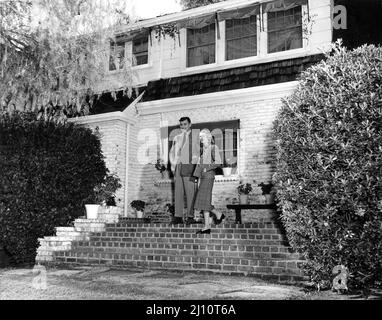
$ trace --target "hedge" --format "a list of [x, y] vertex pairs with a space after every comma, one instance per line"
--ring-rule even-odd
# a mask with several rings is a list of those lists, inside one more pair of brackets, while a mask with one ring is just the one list
[[380, 285], [382, 280], [382, 87], [382, 47], [364, 46], [349, 52], [338, 43], [323, 61], [302, 73], [298, 86], [295, 92], [284, 100], [281, 110], [277, 117], [274, 130], [277, 148], [277, 168], [274, 178], [279, 204], [282, 210], [281, 218], [285, 226], [290, 243], [296, 250], [304, 254], [307, 261], [303, 269], [319, 287], [329, 287], [333, 279], [332, 271], [335, 266], [342, 265], [348, 268], [350, 275], [348, 284], [350, 288], [369, 288], [374, 285]]
[[60, 124], [52, 121], [37, 120], [33, 113], [16, 113], [12, 115], [2, 114], [0, 119], [0, 242], [12, 256], [14, 263], [33, 263], [38, 245], [38, 238], [54, 234], [54, 228], [58, 226], [67, 226], [77, 217], [84, 215], [84, 199], [92, 197], [94, 185], [102, 182], [107, 172], [101, 148], [99, 137], [93, 134], [91, 130], [71, 123], [64, 123]]

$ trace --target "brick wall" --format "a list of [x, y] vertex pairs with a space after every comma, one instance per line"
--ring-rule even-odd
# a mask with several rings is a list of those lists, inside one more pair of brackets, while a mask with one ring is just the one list
[[[227, 104], [203, 107], [202, 105], [191, 110], [181, 110], [144, 115], [140, 116], [131, 136], [130, 177], [134, 186], [129, 191], [129, 199], [141, 199], [148, 202], [147, 212], [158, 210], [158, 206], [163, 207], [165, 203], [173, 201], [173, 184], [161, 180], [161, 174], [155, 169], [154, 165], [160, 150], [159, 130], [164, 124], [168, 126], [177, 125], [179, 119], [183, 116], [189, 116], [193, 123], [222, 121], [227, 120], [240, 119], [239, 158], [239, 170], [240, 176], [235, 179], [216, 181], [213, 192], [213, 203], [217, 209], [229, 214], [230, 219], [234, 220], [234, 213], [226, 210], [226, 204], [238, 202], [237, 186], [241, 177], [250, 182], [255, 186], [251, 201], [258, 203], [264, 203], [265, 199], [261, 194], [261, 190], [257, 185], [261, 182], [271, 180], [274, 170], [275, 151], [271, 135], [273, 122], [281, 105], [281, 98], [267, 99], [263, 100], [256, 98], [256, 100], [243, 103]], [[139, 164], [137, 156], [144, 139], [138, 136], [141, 130], [150, 128], [156, 131], [156, 142], [150, 149], [150, 156], [145, 164]], [[268, 211], [259, 212], [243, 211], [243, 222], [249, 221], [254, 214], [271, 215]]]
[[85, 125], [95, 132], [98, 131], [101, 135], [101, 143], [102, 151], [105, 157], [105, 162], [107, 167], [110, 171], [110, 173], [116, 173], [121, 180], [122, 187], [117, 190], [116, 197], [117, 206], [123, 208], [125, 199], [125, 188], [126, 152], [126, 132], [127, 124], [121, 120], [112, 120], [104, 121], [100, 120], [99, 122], [92, 122]]

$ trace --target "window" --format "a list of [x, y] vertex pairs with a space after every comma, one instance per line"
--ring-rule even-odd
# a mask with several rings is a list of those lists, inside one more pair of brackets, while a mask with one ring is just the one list
[[299, 6], [288, 10], [273, 12], [268, 12], [268, 52], [270, 53], [284, 51], [303, 47], [302, 34], [302, 8], [303, 7]]
[[133, 52], [133, 66], [148, 64], [148, 37], [146, 36], [147, 37], [143, 37], [136, 39], [133, 40], [132, 50]]
[[125, 42], [112, 42], [111, 41], [110, 46], [109, 68], [110, 71], [119, 70], [123, 69], [125, 64]]
[[[205, 129], [209, 129], [211, 133], [214, 138], [215, 143], [218, 147], [220, 151], [220, 155], [223, 162], [223, 164], [230, 164], [233, 168], [232, 173], [237, 173], [238, 147], [238, 140], [239, 120], [233, 120], [229, 121], [214, 122], [202, 123], [192, 123], [193, 136], [198, 137], [201, 130]], [[168, 127], [162, 128], [162, 139], [168, 139], [168, 152], [170, 151], [174, 137], [181, 133], [179, 126]], [[221, 168], [216, 170], [216, 174], [221, 175], [223, 174]]]
[[200, 65], [210, 64], [215, 62], [215, 23], [214, 23], [199, 29], [187, 29], [187, 67], [192, 67]]
[[242, 19], [234, 19], [226, 20], [226, 60], [230, 60], [253, 56], [257, 56], [257, 36], [256, 15], [250, 17]]

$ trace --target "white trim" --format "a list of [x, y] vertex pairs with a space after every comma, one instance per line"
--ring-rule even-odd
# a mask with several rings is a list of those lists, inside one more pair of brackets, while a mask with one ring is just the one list
[[80, 124], [90, 124], [102, 122], [120, 120], [127, 123], [134, 124], [137, 120], [120, 111], [115, 111], [117, 112], [112, 112], [94, 115], [91, 115], [73, 118], [68, 119], [69, 122], [72, 122]]
[[258, 101], [277, 98], [281, 98], [292, 92], [296, 87], [298, 82], [296, 81], [260, 86], [234, 90], [210, 93], [198, 95], [173, 98], [137, 103], [137, 107], [142, 115], [156, 114], [157, 113], [183, 110], [220, 105], [242, 103], [250, 101]]
[[126, 122], [126, 136], [125, 155], [125, 179], [124, 184], [125, 182], [124, 199], [124, 217], [128, 217], [128, 184], [130, 179], [128, 178], [129, 176], [129, 155], [130, 135], [130, 124]]

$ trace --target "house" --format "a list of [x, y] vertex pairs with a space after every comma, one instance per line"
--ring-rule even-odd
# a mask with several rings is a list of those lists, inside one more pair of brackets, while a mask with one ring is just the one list
[[[279, 220], [272, 217], [273, 210], [247, 210], [240, 225], [232, 224], [233, 214], [226, 212], [229, 219], [222, 225], [212, 228], [210, 235], [197, 235], [198, 225], [177, 225], [171, 228], [165, 223], [145, 223], [129, 218], [129, 202], [135, 199], [148, 201], [147, 214], [159, 213], [173, 197], [173, 181], [161, 176], [154, 166], [158, 157], [167, 158], [169, 145], [180, 117], [189, 115], [195, 128], [210, 128], [223, 152], [222, 157], [233, 164], [233, 174], [228, 177], [217, 175], [213, 197], [214, 205], [222, 211], [238, 197], [236, 189], [241, 178], [258, 183], [270, 180], [274, 171], [275, 152], [271, 135], [272, 125], [283, 98], [296, 88], [298, 75], [305, 69], [323, 58], [322, 52], [340, 35], [351, 48], [362, 43], [362, 35], [357, 37], [355, 21], [372, 20], [373, 28], [363, 27], [370, 43], [380, 43], [380, 19], [364, 18], [363, 11], [379, 14], [378, 5], [363, 0], [349, 7], [347, 29], [337, 30], [332, 18], [335, 3], [343, 6], [344, 0], [229, 0], [220, 3], [141, 21], [121, 29], [114, 42], [110, 44], [110, 58], [105, 65], [109, 71], [100, 86], [106, 93], [100, 98], [89, 116], [71, 119], [102, 133], [102, 145], [108, 168], [122, 179], [123, 185], [117, 195], [119, 208], [113, 212], [101, 212], [98, 220], [76, 219], [71, 227], [56, 227], [56, 236], [41, 238], [36, 258], [38, 264], [59, 266], [80, 265], [106, 265], [118, 268], [141, 267], [153, 269], [192, 270], [247, 275], [280, 281], [306, 280], [300, 268], [304, 258], [289, 246]], [[123, 96], [125, 76], [132, 70], [135, 94], [130, 98]], [[260, 188], [256, 188], [253, 203], [262, 201]], [[119, 209], [125, 217], [120, 217]]]
[[[128, 216], [131, 209], [128, 205], [134, 198], [148, 202], [147, 213], [160, 211], [160, 206], [173, 201], [173, 179], [164, 179], [154, 165], [159, 157], [167, 161], [169, 145], [182, 115], [190, 117], [194, 128], [209, 128], [214, 134], [222, 153], [223, 160], [233, 164], [232, 176], [217, 175], [214, 189], [213, 202], [219, 210], [227, 212], [226, 204], [237, 201], [238, 195], [236, 189], [241, 178], [255, 185], [271, 180], [274, 169], [275, 151], [271, 135], [273, 122], [281, 105], [281, 99], [289, 94], [296, 88], [298, 76], [302, 71], [323, 58], [322, 53], [327, 50], [338, 34], [345, 38], [342, 31], [333, 29], [333, 9], [338, 3], [348, 5], [344, 0], [227, 0], [219, 3], [145, 20], [121, 28], [116, 36], [116, 41], [110, 44], [110, 58], [104, 66], [109, 69], [107, 75], [100, 85], [103, 91], [114, 91], [103, 95], [96, 105], [91, 115], [71, 120], [101, 131], [102, 144], [108, 168], [122, 179], [123, 187], [117, 192], [118, 206], [123, 207], [124, 216]], [[132, 75], [132, 85], [135, 90], [132, 98], [123, 97], [122, 92], [127, 68]], [[253, 202], [263, 202], [260, 188], [255, 188]], [[256, 213], [248, 211], [242, 220], [247, 221]], [[111, 99], [114, 93], [118, 99]]]

